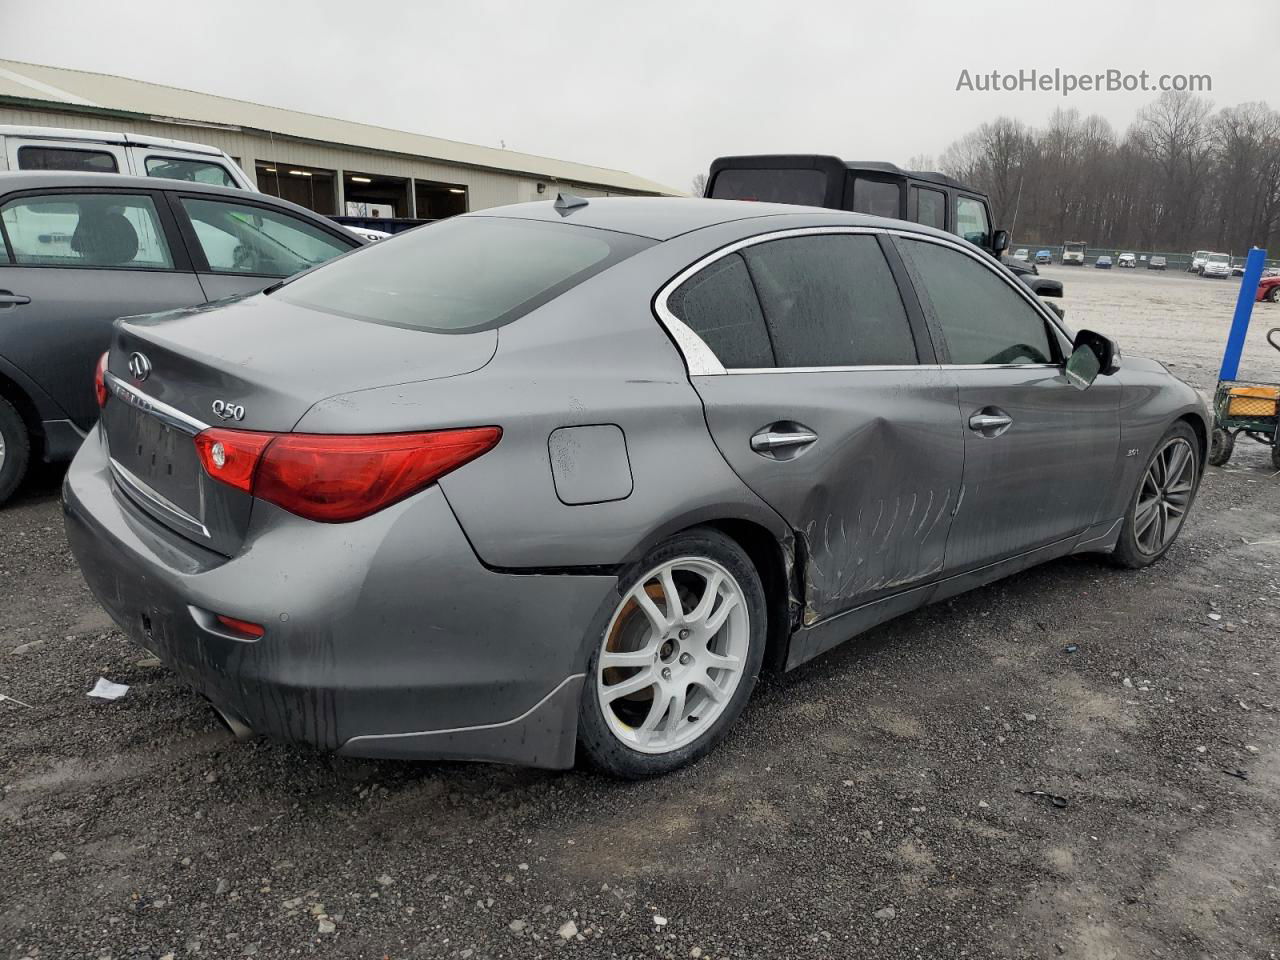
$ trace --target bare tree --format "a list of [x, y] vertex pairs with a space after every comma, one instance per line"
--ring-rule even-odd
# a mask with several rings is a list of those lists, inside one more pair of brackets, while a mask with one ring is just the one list
[[699, 173], [693, 177], [691, 185], [691, 195], [697, 197], [701, 197], [705, 195], [708, 178], [707, 174], [703, 173]]
[[1080, 239], [1098, 247], [1183, 251], [1193, 248], [1215, 248], [1242, 254], [1250, 244], [1263, 245], [1280, 237], [1280, 113], [1263, 103], [1249, 103], [1215, 113], [1208, 100], [1185, 93], [1166, 93], [1142, 109], [1122, 136], [1099, 116], [1082, 117], [1075, 109], [1056, 109], [1042, 129], [1033, 129], [1012, 118], [999, 117], [982, 124], [950, 145], [941, 156], [943, 171], [989, 193], [998, 222], [1016, 228], [1021, 245]]

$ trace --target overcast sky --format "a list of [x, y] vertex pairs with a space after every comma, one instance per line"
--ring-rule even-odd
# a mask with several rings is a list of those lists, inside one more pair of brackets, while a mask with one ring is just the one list
[[1211, 74], [1217, 106], [1269, 98], [1280, 107], [1280, 36], [1276, 0], [1105, 2], [1002, 3], [906, 0], [872, 3], [793, 0], [710, 2], [411, 0], [236, 0], [167, 4], [58, 0], [0, 0], [0, 58], [104, 72], [437, 136], [623, 169], [685, 190], [716, 155], [751, 152], [818, 152], [903, 163], [916, 154], [937, 156], [954, 138], [1001, 112], [1038, 124], [1059, 104], [1102, 114], [1121, 130], [1153, 93], [957, 93], [959, 72], [1042, 70]]

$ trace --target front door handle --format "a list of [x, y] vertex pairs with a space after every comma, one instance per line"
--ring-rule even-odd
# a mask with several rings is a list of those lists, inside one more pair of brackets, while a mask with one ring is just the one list
[[793, 422], [784, 422], [770, 425], [753, 435], [750, 440], [751, 449], [758, 454], [775, 459], [791, 459], [818, 440], [818, 435], [808, 428]]
[[31, 302], [30, 297], [23, 295], [15, 294], [6, 290], [0, 290], [0, 307], [8, 307], [20, 305], [25, 305]]
[[1013, 418], [998, 408], [989, 406], [971, 415], [968, 422], [970, 429], [989, 439], [1000, 435], [1012, 425]]

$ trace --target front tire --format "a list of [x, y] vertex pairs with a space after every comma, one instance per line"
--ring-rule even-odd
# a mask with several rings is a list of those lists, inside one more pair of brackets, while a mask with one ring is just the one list
[[722, 740], [747, 704], [762, 664], [767, 633], [767, 604], [759, 575], [747, 554], [735, 541], [716, 530], [700, 528], [676, 536], [657, 546], [620, 578], [620, 598], [601, 635], [594, 639], [580, 708], [578, 741], [588, 761], [604, 772], [627, 780], [666, 774], [705, 755]]
[[1267, 293], [1265, 299], [1269, 302], [1273, 303], [1280, 302], [1280, 285], [1275, 285], [1270, 288]]
[[1119, 565], [1132, 569], [1145, 567], [1161, 559], [1172, 545], [1184, 523], [1196, 493], [1201, 475], [1199, 441], [1193, 429], [1184, 421], [1178, 421], [1163, 437], [1148, 460], [1124, 518], [1123, 526], [1112, 559]]
[[22, 417], [9, 401], [0, 396], [0, 505], [4, 504], [18, 488], [27, 473], [30, 454], [30, 437]]

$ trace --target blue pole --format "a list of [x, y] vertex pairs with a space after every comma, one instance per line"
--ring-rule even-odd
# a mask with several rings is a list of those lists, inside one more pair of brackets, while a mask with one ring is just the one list
[[1219, 381], [1236, 379], [1250, 321], [1252, 309], [1266, 259], [1266, 250], [1254, 246], [1249, 252], [1239, 292], [1233, 320], [1227, 342], [1219, 377]]

